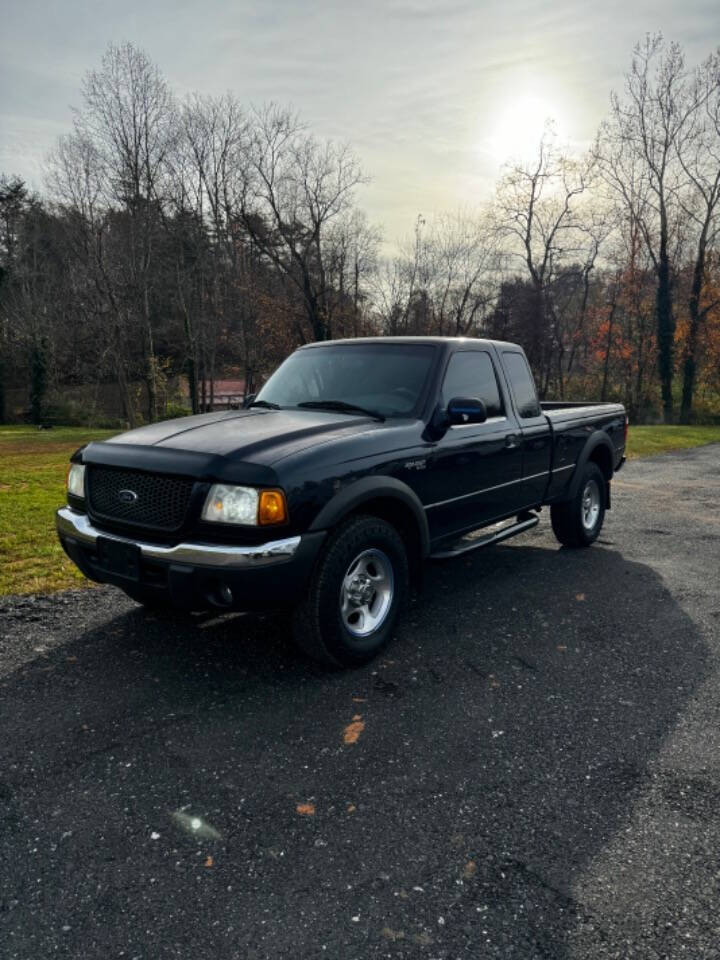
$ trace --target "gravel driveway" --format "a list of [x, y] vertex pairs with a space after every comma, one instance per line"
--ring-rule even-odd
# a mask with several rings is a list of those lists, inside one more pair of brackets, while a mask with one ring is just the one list
[[547, 519], [525, 536], [461, 560], [428, 567], [425, 585], [385, 658], [359, 671], [332, 674], [303, 660], [288, 643], [283, 624], [270, 619], [150, 616], [112, 589], [73, 592], [49, 598], [0, 599], [0, 955], [4, 958], [183, 958], [484, 958], [720, 958], [720, 445], [628, 464], [614, 483], [614, 503], [599, 543], [585, 552], [558, 549]]

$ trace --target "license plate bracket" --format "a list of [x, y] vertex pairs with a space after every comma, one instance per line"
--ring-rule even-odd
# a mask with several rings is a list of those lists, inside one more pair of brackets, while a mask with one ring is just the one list
[[98, 537], [96, 541], [96, 553], [99, 568], [104, 571], [136, 582], [140, 580], [140, 572], [141, 552], [140, 547], [134, 544], [103, 537]]

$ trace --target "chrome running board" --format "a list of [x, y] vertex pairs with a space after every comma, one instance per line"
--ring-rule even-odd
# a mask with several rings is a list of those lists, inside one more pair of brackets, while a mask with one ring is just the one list
[[[430, 559], [450, 559], [489, 545], [500, 542], [532, 528], [538, 524], [540, 518], [534, 515], [522, 520], [519, 520], [492, 532], [492, 528], [480, 528], [465, 535], [457, 540], [448, 548], [439, 549], [430, 555]], [[483, 530], [487, 531], [483, 536]]]

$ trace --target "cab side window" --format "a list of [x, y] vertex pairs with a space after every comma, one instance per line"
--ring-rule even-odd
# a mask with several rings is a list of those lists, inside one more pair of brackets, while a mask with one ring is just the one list
[[503, 352], [503, 359], [506, 371], [519, 415], [523, 419], [538, 417], [541, 413], [541, 408], [538, 400], [534, 381], [526, 360], [522, 354], [514, 352]]
[[488, 417], [504, 416], [503, 405], [492, 360], [488, 353], [480, 351], [459, 351], [451, 356], [444, 378], [440, 402], [444, 409], [452, 398], [474, 398], [482, 400], [486, 407]]

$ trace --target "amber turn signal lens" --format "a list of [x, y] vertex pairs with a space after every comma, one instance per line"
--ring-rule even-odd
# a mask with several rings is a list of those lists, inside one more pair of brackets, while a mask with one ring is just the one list
[[274, 490], [266, 490], [260, 492], [258, 511], [258, 524], [264, 525], [276, 524], [286, 522], [288, 518], [288, 512], [285, 497], [282, 491]]

